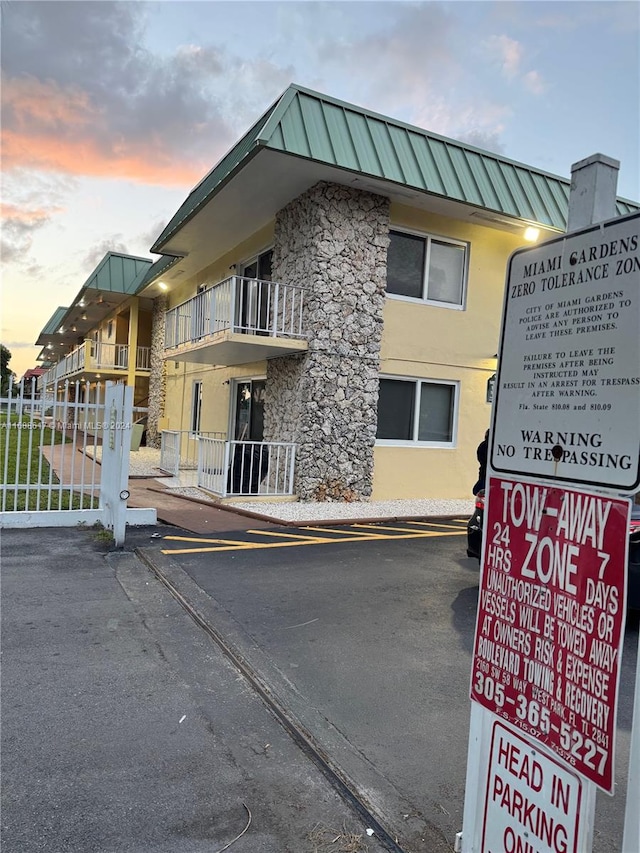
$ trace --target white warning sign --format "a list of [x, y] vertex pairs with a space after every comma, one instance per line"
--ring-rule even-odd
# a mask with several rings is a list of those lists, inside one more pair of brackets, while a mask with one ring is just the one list
[[542, 850], [554, 853], [577, 853], [580, 805], [582, 796], [582, 784], [579, 778], [554, 759], [498, 721], [493, 727], [483, 826], [482, 853], [536, 853]]

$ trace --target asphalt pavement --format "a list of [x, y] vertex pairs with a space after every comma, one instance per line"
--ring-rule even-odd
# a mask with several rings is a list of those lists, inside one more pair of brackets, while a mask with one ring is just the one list
[[[2, 717], [2, 853], [213, 853], [233, 847], [233, 853], [317, 853], [384, 849], [356, 809], [347, 802], [280, 724], [250, 684], [141, 561], [130, 551], [108, 553], [99, 531], [77, 529], [4, 530], [1, 535], [3, 690]], [[135, 531], [139, 541], [151, 542], [161, 528]]]
[[[157, 544], [139, 549], [144, 558], [217, 636], [233, 658], [242, 662], [254, 682], [266, 687], [277, 708], [284, 709], [295, 728], [304, 732], [407, 853], [440, 853], [451, 851], [456, 832], [462, 828], [469, 719], [469, 680], [479, 581], [478, 562], [466, 558], [465, 520], [437, 519], [299, 528], [250, 529], [209, 537], [170, 534]], [[626, 631], [622, 661], [617, 733], [615, 798], [598, 793], [593, 853], [621, 851], [639, 622], [631, 618]]]
[[[99, 533], [90, 529], [2, 531], [3, 609], [2, 853], [218, 853], [231, 847], [233, 853], [380, 853], [451, 853], [455, 832], [461, 829], [469, 713], [468, 684], [478, 588], [478, 565], [464, 556], [464, 521], [401, 522], [297, 529], [256, 525], [248, 518], [245, 524], [204, 537], [167, 525], [128, 531], [125, 550], [109, 552]], [[616, 798], [598, 798], [594, 853], [620, 851], [632, 697], [625, 686], [620, 696]], [[622, 665], [622, 684], [632, 684], [638, 638], [637, 621], [628, 628]]]

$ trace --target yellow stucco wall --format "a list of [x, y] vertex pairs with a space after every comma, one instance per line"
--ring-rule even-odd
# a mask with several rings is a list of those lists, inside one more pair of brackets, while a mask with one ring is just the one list
[[202, 381], [201, 431], [227, 432], [229, 428], [231, 380], [239, 380], [264, 378], [266, 373], [266, 362], [228, 367], [209, 367], [198, 364], [170, 361], [167, 366], [167, 388], [165, 408], [165, 428], [173, 430], [189, 430], [191, 425], [190, 421], [192, 408], [193, 385], [195, 381]]
[[[163, 427], [172, 430], [189, 430], [192, 406], [193, 382], [203, 381], [202, 392], [201, 431], [227, 432], [229, 425], [231, 380], [238, 379], [265, 378], [266, 370], [265, 361], [231, 367], [216, 367], [186, 362], [176, 362], [168, 358], [167, 363], [167, 383]], [[169, 309], [196, 295], [199, 287], [204, 284], [213, 285], [234, 274], [234, 266], [250, 259], [260, 252], [271, 246], [273, 239], [273, 222], [187, 280], [169, 291]]]
[[202, 285], [212, 285], [222, 281], [235, 273], [235, 265], [250, 259], [260, 252], [271, 246], [273, 241], [274, 223], [270, 224], [239, 244], [231, 251], [222, 256], [195, 274], [171, 289], [168, 293], [170, 309], [196, 295], [198, 288]]
[[381, 375], [452, 381], [459, 383], [455, 446], [451, 448], [379, 445], [375, 449], [373, 499], [468, 498], [477, 476], [476, 449], [489, 425], [491, 407], [486, 401], [486, 383], [495, 370], [506, 268], [509, 255], [524, 242], [521, 236], [392, 204], [391, 225], [430, 235], [453, 238], [469, 243], [469, 263], [465, 310], [422, 304], [416, 301], [388, 297], [385, 305], [381, 360]]
[[[510, 253], [524, 244], [522, 236], [445, 217], [392, 203], [391, 225], [421, 233], [466, 241], [470, 246], [465, 310], [459, 310], [388, 297], [385, 306], [381, 358], [382, 375], [453, 381], [459, 383], [455, 446], [451, 448], [381, 445], [375, 447], [373, 499], [469, 498], [477, 475], [476, 448], [490, 422], [490, 405], [486, 403], [486, 381], [495, 372], [506, 265]], [[202, 431], [227, 431], [229, 427], [231, 379], [264, 378], [266, 362], [234, 367], [213, 367], [167, 360], [167, 387], [164, 426], [169, 429], [189, 430], [193, 381], [203, 381]], [[169, 308], [194, 296], [201, 284], [215, 284], [233, 273], [232, 265], [245, 261], [272, 244], [273, 223], [169, 292]]]

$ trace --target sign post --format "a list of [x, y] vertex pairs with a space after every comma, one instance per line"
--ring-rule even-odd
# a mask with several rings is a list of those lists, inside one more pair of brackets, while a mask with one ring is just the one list
[[594, 224], [615, 215], [615, 161], [596, 155], [574, 166], [569, 211], [571, 234], [513, 254], [508, 267], [490, 443], [480, 593], [471, 682], [471, 711], [463, 829], [455, 848], [463, 853], [493, 853], [497, 850], [587, 853], [592, 849], [596, 786], [613, 793], [617, 691], [626, 605], [629, 499], [621, 497], [640, 488], [640, 213]]

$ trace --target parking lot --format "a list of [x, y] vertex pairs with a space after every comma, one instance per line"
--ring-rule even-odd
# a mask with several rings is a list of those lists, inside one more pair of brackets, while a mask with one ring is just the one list
[[[478, 563], [466, 557], [465, 521], [363, 524], [322, 528], [273, 528], [221, 534], [208, 538], [170, 533], [142, 552], [169, 584], [204, 617], [278, 702], [312, 739], [409, 850], [450, 850], [462, 822], [469, 710], [469, 678], [478, 589]], [[638, 626], [636, 621], [627, 627], [620, 692], [615, 798], [598, 795], [594, 853], [607, 853], [621, 847]]]

